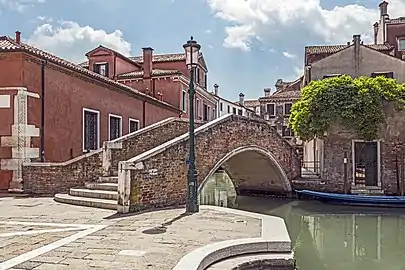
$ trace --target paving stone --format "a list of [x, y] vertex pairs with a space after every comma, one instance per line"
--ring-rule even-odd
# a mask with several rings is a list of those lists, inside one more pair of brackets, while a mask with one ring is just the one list
[[[15, 266], [16, 269], [73, 269], [84, 270], [88, 269], [157, 270], [171, 270], [182, 256], [195, 249], [208, 244], [224, 240], [254, 237], [259, 237], [261, 233], [261, 221], [253, 218], [209, 210], [201, 210], [200, 213], [188, 216], [182, 216], [184, 209], [167, 210], [122, 217], [115, 219], [106, 219], [115, 212], [111, 211], [57, 204], [48, 198], [31, 198], [23, 199], [25, 204], [42, 204], [28, 209], [16, 206], [16, 200], [0, 198], [0, 212], [4, 213], [0, 218], [0, 222], [9, 220], [22, 221], [71, 224], [103, 224], [108, 226], [105, 228], [57, 248], [21, 264]], [[5, 260], [12, 258], [56, 241], [78, 233], [78, 230], [69, 232], [47, 233], [38, 235], [22, 236], [1, 239], [3, 248], [0, 248], [0, 257], [6, 256]], [[0, 227], [0, 232], [2, 227], [8, 232], [21, 230], [21, 225]], [[117, 255], [125, 250], [137, 251], [136, 255]], [[234, 220], [245, 220], [245, 223], [235, 223]]]
[[34, 270], [65, 270], [71, 269], [68, 265], [58, 264], [52, 264], [44, 263], [33, 269]]
[[28, 262], [25, 262], [16, 266], [16, 268], [21, 269], [29, 270], [33, 269], [41, 264], [42, 263], [36, 262], [26, 261]]
[[53, 257], [43, 256], [39, 256], [30, 260], [31, 262], [48, 263], [56, 264], [60, 262], [65, 258], [61, 257]]

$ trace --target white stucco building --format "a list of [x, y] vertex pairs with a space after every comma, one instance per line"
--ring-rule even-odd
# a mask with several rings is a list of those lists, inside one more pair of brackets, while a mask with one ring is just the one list
[[248, 116], [250, 117], [256, 115], [255, 111], [251, 109], [246, 107], [244, 103], [245, 103], [244, 94], [242, 93], [239, 94], [239, 101], [237, 102], [230, 101], [226, 99], [219, 96], [219, 86], [220, 85], [216, 84], [214, 86], [214, 90], [212, 94], [216, 99], [216, 101], [217, 99], [215, 113], [216, 111], [216, 118], [217, 118], [230, 113], [244, 116]]

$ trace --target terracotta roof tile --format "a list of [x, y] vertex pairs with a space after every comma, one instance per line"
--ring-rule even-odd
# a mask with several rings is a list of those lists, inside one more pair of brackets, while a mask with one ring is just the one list
[[65, 67], [78, 72], [94, 78], [109, 84], [120, 88], [124, 90], [138, 95], [147, 97], [149, 99], [154, 100], [166, 106], [174, 108], [173, 106], [167, 103], [147, 95], [137, 90], [108, 78], [83, 67], [58, 57], [54, 55], [34, 47], [24, 43], [18, 44], [12, 39], [4, 36], [0, 38], [0, 51], [16, 51], [14, 50], [24, 51], [58, 64]]
[[[181, 71], [177, 70], [169, 70], [156, 69], [152, 70], [152, 75], [159, 76], [169, 75], [173, 75], [178, 73]], [[126, 78], [139, 77], [143, 77], [143, 71], [133, 71], [128, 73], [120, 74], [117, 76], [120, 78]]]
[[390, 19], [386, 22], [389, 24], [405, 24], [405, 17], [401, 17], [397, 18]]
[[296, 80], [292, 82], [280, 82], [281, 85], [279, 89], [268, 97], [261, 97], [260, 100], [265, 100], [286, 99], [291, 99], [289, 100], [299, 99], [301, 96], [301, 89], [304, 76], [301, 76]]
[[245, 100], [244, 103], [245, 107], [256, 107], [260, 105], [260, 104], [259, 100]]
[[[152, 60], [152, 62], [167, 62], [182, 61], [186, 59], [185, 53], [173, 53], [169, 54], [154, 54]], [[137, 63], [142, 64], [143, 62], [143, 56], [135, 56], [131, 57], [129, 57], [127, 58]], [[88, 67], [89, 64], [88, 61], [86, 61], [79, 64], [79, 65], [84, 67]], [[200, 53], [200, 57], [202, 57], [202, 53]]]
[[[173, 54], [154, 54], [152, 60], [152, 62], [164, 62], [181, 61], [186, 59], [185, 53], [177, 53]], [[139, 63], [143, 63], [143, 56], [138, 56], [134, 57], [129, 57], [129, 59]]]
[[[352, 44], [350, 45], [331, 45], [311, 46], [306, 46], [305, 49], [305, 53], [308, 54], [332, 54], [351, 46], [352, 46]], [[390, 45], [382, 44], [371, 44], [367, 45], [364, 46], [366, 46], [379, 51], [388, 51], [393, 49], [394, 48]]]

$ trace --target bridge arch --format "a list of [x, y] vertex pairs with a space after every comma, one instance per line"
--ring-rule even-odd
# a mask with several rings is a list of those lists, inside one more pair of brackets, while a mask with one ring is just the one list
[[[273, 127], [265, 120], [234, 115], [225, 115], [195, 129], [197, 179], [199, 186], [206, 181], [222, 165], [239, 190], [247, 189], [254, 190], [261, 190], [271, 193], [275, 192], [290, 193], [292, 180], [300, 176], [301, 168], [298, 154], [292, 145], [281, 137]], [[151, 207], [159, 207], [182, 204], [186, 203], [188, 186], [187, 182], [189, 146], [189, 134], [186, 133], [153, 149], [147, 151], [129, 160], [120, 163], [119, 178], [119, 197], [118, 204], [128, 208], [141, 209]]]
[[[275, 157], [274, 154], [267, 149], [256, 145], [250, 145], [237, 148], [228, 153], [220, 159], [202, 179], [199, 185], [198, 190], [199, 194], [203, 189], [208, 180], [212, 177], [217, 170], [222, 167], [229, 175], [237, 192], [242, 187], [242, 189], [257, 190], [262, 190], [269, 191], [269, 190], [285, 192], [291, 192], [292, 190], [290, 182], [286, 173]], [[251, 163], [246, 167], [247, 161], [252, 161], [252, 157], [257, 162]], [[247, 179], [252, 177], [261, 178], [259, 179]]]

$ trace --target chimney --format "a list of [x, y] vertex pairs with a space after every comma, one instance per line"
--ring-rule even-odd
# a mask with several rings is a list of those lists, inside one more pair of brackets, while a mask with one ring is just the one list
[[355, 77], [357, 77], [359, 76], [360, 58], [360, 51], [361, 39], [361, 35], [353, 35], [354, 52], [355, 68]]
[[361, 44], [361, 35], [353, 35], [353, 43], [356, 47], [357, 46]]
[[388, 15], [388, 11], [387, 6], [388, 6], [388, 2], [384, 1], [379, 4], [380, 13], [380, 17], [386, 17], [384, 16]]
[[218, 96], [219, 90], [218, 91], [219, 85], [218, 84], [214, 84], [214, 92], [215, 96]]
[[244, 99], [245, 95], [242, 93], [240, 93], [239, 96], [239, 104], [243, 106], [244, 106]]
[[378, 37], [379, 23], [377, 22], [375, 22], [373, 26], [374, 34], [374, 44], [377, 44], [378, 42]]
[[17, 44], [20, 44], [21, 42], [21, 32], [20, 31], [16, 31], [15, 34], [15, 40]]
[[264, 88], [264, 93], [265, 97], [269, 97], [271, 92], [271, 89], [269, 88]]
[[152, 60], [153, 56], [153, 49], [150, 47], [145, 47], [147, 48], [142, 48], [143, 52], [143, 65], [144, 79], [150, 79], [151, 77], [153, 66]]

